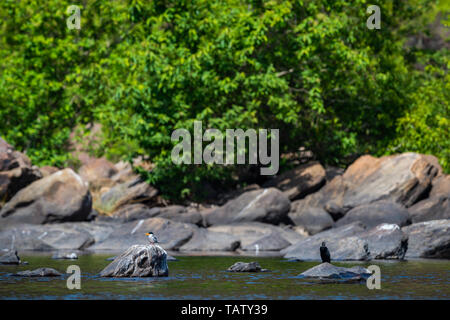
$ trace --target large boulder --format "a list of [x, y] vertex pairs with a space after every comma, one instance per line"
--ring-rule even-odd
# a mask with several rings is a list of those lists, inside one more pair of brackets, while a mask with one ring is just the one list
[[196, 228], [192, 237], [187, 243], [180, 247], [179, 251], [234, 251], [240, 246], [240, 242], [238, 238], [232, 235], [224, 233], [218, 232], [214, 232], [204, 228]]
[[[406, 207], [411, 206], [425, 196], [429, 192], [433, 178], [441, 174], [442, 169], [435, 157], [413, 153], [402, 154], [377, 158], [367, 155], [360, 157], [351, 165], [347, 169], [343, 175], [337, 175], [328, 183], [317, 192], [308, 196], [296, 208], [295, 214], [299, 216], [306, 215], [325, 217], [322, 210], [327, 211], [335, 221], [341, 218], [349, 211], [354, 208], [381, 200], [387, 200], [398, 203]], [[291, 219], [295, 220], [295, 215], [290, 215]]]
[[0, 137], [0, 209], [3, 203], [2, 202], [10, 200], [17, 192], [42, 177], [42, 175], [38, 168], [31, 165], [31, 162], [28, 157], [24, 154], [14, 150], [13, 147]]
[[5, 255], [0, 256], [0, 265], [19, 265], [21, 261], [16, 250], [11, 250], [4, 254]]
[[261, 244], [259, 250], [263, 251], [270, 246], [267, 245], [261, 245], [266, 242], [268, 236], [275, 234], [277, 234], [290, 243], [295, 243], [306, 238], [306, 236], [300, 234], [289, 228], [276, 226], [269, 224], [257, 222], [248, 222], [246, 223], [238, 223], [223, 225], [212, 226], [208, 228], [209, 231], [224, 233], [232, 235], [238, 238], [243, 249], [249, 251], [256, 250], [253, 244]]
[[110, 162], [104, 158], [97, 158], [88, 162], [84, 165], [80, 167], [78, 171], [81, 177], [86, 181], [90, 183], [96, 183], [103, 180], [112, 178], [118, 171], [116, 167]]
[[100, 277], [167, 277], [169, 272], [167, 262], [167, 252], [160, 246], [156, 244], [154, 245], [134, 245], [117, 257], [106, 267], [100, 272]]
[[64, 169], [49, 176], [36, 181], [20, 191], [0, 210], [1, 224], [15, 224], [19, 223], [42, 224], [58, 222], [77, 221], [81, 221], [86, 220], [90, 213], [92, 207], [91, 196], [86, 183], [71, 169]]
[[144, 203], [152, 201], [158, 193], [159, 191], [140, 178], [138, 178], [127, 182], [116, 185], [105, 192], [94, 202], [95, 209], [102, 213], [110, 214], [112, 213], [122, 206], [132, 203]]
[[342, 280], [346, 281], [351, 280], [365, 280], [371, 276], [371, 272], [367, 269], [363, 267], [359, 266], [355, 266], [350, 268], [340, 267], [335, 266], [329, 263], [325, 262], [318, 265], [305, 271], [299, 275], [299, 278], [305, 279], [330, 280]]
[[193, 209], [182, 206], [176, 205], [165, 207], [160, 208], [160, 213], [156, 216], [163, 218], [175, 221], [194, 224], [201, 226], [203, 223], [203, 218], [202, 214], [198, 211]]
[[408, 238], [406, 234], [402, 232], [399, 226], [395, 224], [391, 224], [383, 223], [358, 235], [358, 238], [367, 242], [370, 253], [371, 259], [397, 259], [401, 260], [404, 259], [408, 246]]
[[441, 175], [433, 180], [432, 188], [428, 197], [409, 208], [409, 211], [412, 218], [413, 223], [425, 221], [444, 219], [450, 219], [450, 175]]
[[151, 208], [144, 204], [140, 203], [135, 203], [131, 204], [128, 204], [121, 207], [113, 213], [110, 217], [114, 219], [115, 221], [126, 222], [150, 218], [154, 217], [160, 214], [161, 209], [157, 207]]
[[291, 245], [291, 243], [284, 238], [277, 232], [273, 232], [273, 233], [265, 236], [242, 248], [242, 250], [247, 251], [279, 251]]
[[291, 220], [294, 224], [298, 226], [302, 226], [308, 233], [312, 235], [328, 229], [334, 226], [334, 221], [330, 214], [319, 205], [311, 205], [318, 198], [311, 196], [304, 199], [295, 201], [291, 204], [291, 209], [288, 215]]
[[177, 222], [157, 217], [143, 220], [134, 221], [118, 225], [116, 229], [104, 240], [88, 248], [96, 251], [105, 250], [124, 250], [137, 243], [141, 243], [146, 244], [148, 241], [144, 233], [153, 232], [161, 245], [168, 250], [177, 250], [183, 245], [190, 240], [197, 228], [195, 225]]
[[441, 173], [442, 169], [435, 157], [431, 156], [414, 153], [405, 153], [401, 154], [376, 158], [368, 155], [360, 157], [348, 168], [342, 176], [342, 184], [339, 186], [340, 190], [338, 197], [334, 198], [327, 203], [326, 207], [329, 212], [337, 216], [343, 215], [353, 208], [380, 200], [390, 200], [393, 202], [397, 202], [407, 207], [411, 206], [427, 193], [431, 187], [431, 183], [433, 178]]
[[450, 219], [443, 219], [441, 220], [437, 220], [415, 223], [409, 226], [402, 228], [403, 232], [408, 235], [408, 249], [406, 253], [406, 258], [433, 258], [450, 259]]
[[382, 223], [396, 224], [402, 227], [411, 223], [410, 214], [406, 208], [399, 204], [391, 201], [382, 200], [376, 202], [365, 204], [352, 209], [346, 213], [344, 217], [336, 222], [336, 226], [341, 226], [358, 221], [362, 222], [367, 228], [372, 228]]
[[66, 223], [64, 224], [38, 225], [19, 225], [3, 229], [0, 233], [0, 249], [9, 249], [16, 248], [22, 250], [48, 251], [53, 250], [81, 250], [86, 248], [95, 243], [95, 238], [85, 229], [75, 224]]
[[278, 176], [270, 180], [263, 185], [264, 188], [274, 187], [283, 191], [284, 194], [291, 200], [299, 199], [304, 197], [309, 194], [314, 192], [321, 188], [326, 183], [326, 173], [324, 168], [317, 162], [312, 162], [300, 166], [285, 172]]
[[217, 208], [205, 214], [204, 218], [207, 225], [227, 224], [239, 222], [247, 222], [256, 221], [277, 224], [286, 220], [288, 212], [290, 208], [290, 201], [282, 192], [274, 188], [270, 188], [266, 189], [260, 189], [247, 192], [228, 202], [223, 206]]
[[297, 242], [281, 251], [285, 258], [289, 259], [310, 260], [321, 260], [319, 249], [324, 240], [331, 254], [331, 260], [367, 260], [371, 258], [367, 241], [358, 238], [358, 235], [365, 231], [365, 227], [362, 223], [356, 222], [351, 224], [325, 231], [306, 238]]

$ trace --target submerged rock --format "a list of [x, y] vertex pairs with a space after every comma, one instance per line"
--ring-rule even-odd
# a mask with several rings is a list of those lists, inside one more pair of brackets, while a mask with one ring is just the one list
[[52, 277], [61, 276], [62, 274], [56, 270], [52, 268], [47, 268], [43, 267], [45, 268], [40, 268], [33, 270], [27, 270], [19, 272], [15, 274], [12, 275], [14, 276], [27, 277]]
[[299, 277], [304, 279], [323, 280], [332, 280], [355, 281], [364, 280], [370, 277], [371, 273], [369, 270], [360, 266], [355, 266], [350, 268], [340, 267], [335, 266], [326, 262], [321, 264], [307, 270], [299, 275]]
[[19, 265], [20, 263], [20, 259], [16, 251], [14, 250], [12, 250], [1, 256], [0, 257], [0, 265]]
[[167, 254], [165, 250], [156, 244], [154, 245], [134, 245], [119, 256], [99, 273], [101, 277], [164, 277], [168, 276]]
[[243, 262], [237, 262], [231, 266], [226, 270], [229, 272], [266, 272], [269, 270], [265, 269], [262, 269], [258, 262], [251, 262], [247, 263]]

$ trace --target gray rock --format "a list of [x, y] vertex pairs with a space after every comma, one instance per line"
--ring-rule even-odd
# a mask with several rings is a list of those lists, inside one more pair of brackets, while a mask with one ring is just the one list
[[288, 212], [290, 208], [290, 201], [282, 192], [274, 188], [270, 188], [268, 189], [260, 189], [247, 192], [228, 202], [223, 206], [209, 212], [204, 217], [207, 225], [227, 224], [241, 222], [249, 222], [256, 221], [277, 224], [286, 220]]
[[16, 248], [23, 250], [52, 251], [59, 250], [81, 250], [87, 248], [95, 242], [95, 239], [86, 229], [75, 223], [66, 223], [62, 224], [38, 225], [19, 225], [0, 231], [0, 249]]
[[119, 256], [99, 273], [101, 277], [167, 277], [169, 272], [167, 262], [167, 254], [165, 250], [158, 245], [134, 245]]
[[435, 220], [417, 223], [402, 228], [403, 232], [408, 235], [408, 249], [406, 253], [406, 258], [431, 258], [450, 259], [450, 220], [446, 219]]
[[382, 200], [375, 202], [361, 205], [347, 212], [344, 217], [336, 222], [336, 226], [342, 226], [357, 221], [362, 222], [366, 227], [371, 228], [375, 227], [381, 223], [396, 224], [401, 227], [411, 223], [411, 219], [407, 209], [397, 203]]
[[20, 191], [4, 206], [0, 212], [2, 225], [13, 225], [22, 223], [35, 224], [44, 224], [48, 223], [86, 220], [90, 213], [92, 208], [91, 195], [88, 189], [88, 185], [74, 172], [70, 169], [64, 169], [32, 183]]
[[269, 270], [265, 269], [262, 269], [259, 263], [257, 262], [251, 262], [247, 263], [243, 262], [237, 262], [231, 266], [226, 270], [229, 272], [266, 272]]
[[295, 201], [291, 204], [291, 209], [288, 216], [297, 226], [302, 226], [308, 233], [312, 235], [331, 228], [334, 224], [333, 218], [331, 216], [327, 211], [319, 206], [309, 205], [311, 201], [312, 197], [304, 199]]
[[156, 235], [161, 246], [162, 246], [168, 250], [177, 250], [188, 241], [189, 241], [198, 227], [194, 225], [173, 221], [157, 217], [143, 220], [134, 221], [118, 225], [114, 231], [104, 240], [95, 244], [88, 249], [91, 250], [125, 250], [136, 243], [140, 243], [144, 244], [148, 242], [145, 233], [151, 231]]
[[291, 243], [285, 239], [278, 233], [272, 233], [257, 240], [249, 245], [242, 248], [245, 251], [279, 251], [291, 245]]
[[171, 220], [185, 223], [189, 223], [201, 226], [203, 223], [203, 216], [198, 211], [194, 210], [189, 210], [188, 208], [181, 206], [167, 206], [169, 207], [164, 207], [160, 209], [160, 213], [156, 216], [163, 218]]
[[264, 223], [256, 222], [249, 222], [245, 223], [237, 223], [225, 225], [219, 225], [213, 226], [208, 228], [208, 230], [216, 232], [226, 233], [234, 236], [238, 238], [241, 244], [242, 249], [250, 246], [257, 241], [269, 235], [274, 234], [278, 234], [289, 242], [291, 243], [295, 243], [301, 240], [305, 239], [306, 236], [298, 233], [291, 229], [287, 227], [282, 227]]
[[58, 259], [56, 260], [62, 259], [73, 260], [78, 259], [78, 255], [74, 252], [69, 253], [65, 252], [55, 252], [57, 253], [53, 254], [52, 259]]
[[170, 255], [167, 255], [167, 261], [173, 261], [171, 262], [178, 261], [178, 259]]
[[366, 260], [370, 259], [370, 253], [367, 241], [358, 238], [358, 235], [365, 231], [365, 227], [362, 223], [356, 222], [351, 224], [325, 231], [306, 238], [297, 242], [281, 251], [285, 258], [290, 259], [294, 258], [302, 260], [321, 260], [320, 255], [319, 248], [322, 242], [325, 241], [331, 255], [331, 260]]
[[62, 274], [56, 270], [52, 268], [47, 268], [43, 267], [45, 268], [40, 268], [33, 270], [27, 270], [15, 273], [13, 276], [26, 277], [53, 277], [62, 276]]
[[280, 190], [291, 200], [299, 199], [304, 197], [309, 194], [314, 192], [321, 188], [325, 183], [325, 169], [317, 162], [311, 162], [288, 171], [270, 180], [263, 185], [264, 188], [274, 187]]
[[232, 235], [224, 233], [218, 232], [214, 232], [204, 228], [198, 228], [194, 230], [194, 234], [190, 240], [185, 244], [178, 249], [181, 251], [234, 251], [240, 246], [240, 242], [238, 238]]
[[12, 250], [1, 256], [0, 257], [0, 265], [19, 265], [21, 261], [17, 253], [17, 251], [13, 250]]
[[445, 219], [450, 219], [450, 175], [442, 175], [434, 179], [433, 178], [432, 188], [430, 192], [429, 197], [417, 203], [409, 208], [413, 223], [425, 221]]
[[8, 201], [19, 191], [38, 179], [42, 178], [42, 174], [37, 167], [32, 166], [31, 162], [26, 155], [13, 149], [13, 147], [0, 137], [0, 209], [3, 204], [3, 202]]
[[139, 178], [127, 182], [116, 185], [105, 192], [94, 202], [95, 209], [102, 213], [110, 214], [117, 210], [122, 206], [132, 203], [146, 203], [152, 201], [158, 193], [158, 190]]
[[128, 204], [121, 207], [110, 216], [115, 220], [122, 222], [128, 222], [133, 221], [150, 218], [158, 216], [160, 213], [160, 208], [155, 207], [151, 208], [145, 205], [140, 203], [134, 204]]
[[299, 278], [308, 279], [315, 279], [320, 280], [324, 279], [335, 280], [362, 280], [366, 279], [371, 276], [371, 272], [367, 269], [360, 266], [355, 266], [350, 268], [340, 267], [335, 266], [329, 263], [325, 262], [307, 270], [299, 275]]
[[404, 259], [408, 246], [408, 236], [402, 232], [399, 226], [395, 224], [385, 224], [383, 223], [358, 235], [358, 238], [367, 242], [372, 259]]

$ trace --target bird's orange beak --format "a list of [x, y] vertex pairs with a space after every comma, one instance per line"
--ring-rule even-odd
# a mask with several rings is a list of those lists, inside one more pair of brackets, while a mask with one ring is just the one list
[[147, 233], [145, 235], [147, 236], [151, 234]]

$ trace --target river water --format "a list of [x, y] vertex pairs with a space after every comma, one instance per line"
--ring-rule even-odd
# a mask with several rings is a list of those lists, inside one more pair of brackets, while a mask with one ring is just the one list
[[[21, 256], [22, 261], [27, 261], [30, 265], [12, 266], [0, 266], [0, 299], [450, 299], [450, 261], [437, 260], [393, 261], [349, 262], [332, 262], [336, 265], [349, 267], [355, 265], [367, 266], [377, 264], [381, 270], [381, 290], [369, 290], [365, 283], [341, 284], [326, 284], [309, 282], [296, 277], [302, 272], [318, 264], [318, 262], [289, 262], [279, 257], [206, 256], [179, 256], [177, 261], [169, 261], [169, 278], [139, 278], [123, 279], [101, 278], [97, 274], [110, 262], [105, 259], [112, 255], [104, 254], [81, 255], [78, 260], [52, 260], [50, 254]], [[43, 267], [50, 267], [64, 273], [69, 265], [78, 265], [81, 270], [81, 289], [69, 290], [66, 284], [69, 274], [55, 278], [22, 278], [9, 275], [18, 271]], [[231, 273], [224, 271], [236, 261], [258, 261], [262, 267], [272, 271], [265, 273]]]

